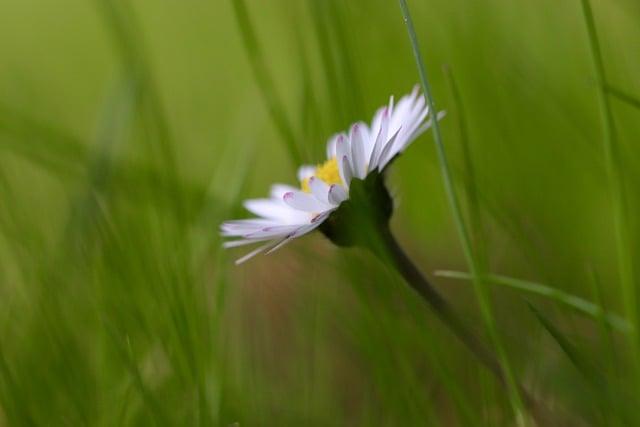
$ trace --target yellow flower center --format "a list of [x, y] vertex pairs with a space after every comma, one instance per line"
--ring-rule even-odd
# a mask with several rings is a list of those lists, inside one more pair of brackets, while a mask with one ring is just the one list
[[[338, 163], [335, 157], [333, 157], [322, 164], [317, 166], [315, 171], [314, 176], [320, 179], [329, 185], [338, 184], [342, 184], [342, 180], [339, 173]], [[305, 178], [301, 183], [301, 187], [303, 191], [308, 193], [311, 191], [309, 187], [309, 178]]]

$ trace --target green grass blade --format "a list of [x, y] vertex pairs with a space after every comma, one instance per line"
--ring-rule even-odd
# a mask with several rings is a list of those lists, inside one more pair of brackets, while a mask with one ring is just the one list
[[[487, 274], [484, 279], [489, 283], [548, 298], [553, 301], [571, 308], [596, 320], [604, 315], [607, 324], [619, 331], [627, 333], [631, 331], [631, 325], [621, 317], [613, 313], [607, 313], [598, 305], [592, 302], [547, 285], [525, 280], [494, 274]], [[438, 276], [452, 279], [471, 280], [472, 278], [471, 274], [457, 271], [439, 270], [434, 273]]]
[[598, 101], [603, 129], [603, 144], [605, 160], [613, 207], [613, 217], [619, 273], [623, 299], [625, 307], [625, 314], [633, 326], [633, 333], [631, 337], [631, 344], [634, 375], [637, 379], [640, 374], [640, 336], [638, 332], [638, 320], [637, 295], [634, 278], [632, 246], [629, 240], [630, 233], [628, 216], [625, 202], [623, 169], [618, 144], [614, 130], [613, 115], [606, 89], [607, 84], [604, 65], [592, 10], [589, 0], [581, 0], [584, 17], [593, 64], [593, 71], [597, 86]]
[[[82, 179], [87, 172], [87, 162], [92, 157], [89, 144], [65, 129], [50, 124], [0, 105], [0, 145], [1, 149], [26, 160], [64, 182]], [[188, 182], [176, 176], [167, 176], [166, 170], [143, 162], [131, 159], [123, 160], [113, 165], [113, 175], [122, 175], [122, 180], [131, 184], [119, 188], [119, 193], [131, 200], [139, 200], [150, 195], [149, 187], [153, 186], [153, 191], [167, 197], [156, 198], [155, 202], [179, 218], [183, 207], [179, 206], [171, 199], [170, 195], [179, 193], [184, 195], [187, 204], [194, 204], [203, 199], [207, 189], [195, 183]]]
[[127, 73], [134, 76], [140, 86], [141, 97], [138, 107], [146, 131], [149, 155], [158, 157], [163, 173], [159, 175], [160, 180], [164, 182], [167, 188], [176, 190], [168, 196], [174, 200], [176, 212], [179, 216], [180, 222], [184, 223], [187, 204], [182, 193], [179, 188], [173, 188], [166, 183], [179, 182], [180, 176], [177, 159], [174, 151], [176, 144], [162, 101], [159, 89], [154, 78], [151, 62], [144, 41], [140, 24], [132, 5], [128, 2], [120, 0], [95, 0], [97, 7], [112, 38], [115, 46], [120, 55], [121, 62]]
[[640, 109], [640, 98], [634, 96], [620, 89], [615, 87], [610, 84], [606, 83], [605, 88], [606, 92], [613, 96], [617, 99], [626, 103], [631, 106], [636, 107], [634, 108]]
[[30, 401], [24, 397], [24, 393], [16, 383], [4, 355], [2, 346], [0, 344], [0, 404], [6, 413], [7, 420], [13, 425], [37, 426], [37, 424], [32, 417], [28, 402]]
[[71, 201], [71, 213], [66, 226], [67, 242], [62, 245], [65, 246], [75, 239], [82, 239], [84, 248], [94, 235], [93, 227], [99, 215], [98, 197], [102, 195], [107, 191], [110, 179], [114, 173], [116, 160], [114, 151], [118, 142], [126, 140], [123, 136], [132, 124], [135, 109], [139, 93], [138, 87], [134, 79], [124, 78], [107, 98], [100, 119], [96, 137], [95, 149], [88, 168], [86, 188]]
[[153, 420], [155, 425], [160, 426], [169, 425], [167, 416], [162, 407], [152, 392], [147, 386], [143, 378], [134, 355], [129, 338], [118, 333], [116, 328], [105, 323], [105, 330], [114, 350], [116, 350], [118, 355], [129, 374], [134, 386], [137, 390], [141, 398], [148, 410], [150, 418]]
[[313, 23], [313, 27], [318, 47], [318, 51], [322, 65], [326, 89], [329, 94], [329, 98], [334, 100], [331, 104], [336, 106], [330, 112], [329, 123], [333, 131], [342, 127], [348, 122], [348, 118], [347, 107], [344, 95], [344, 87], [343, 76], [339, 74], [337, 68], [338, 62], [335, 58], [329, 33], [329, 20], [327, 10], [329, 2], [322, 0], [307, 0], [310, 7], [310, 15]]
[[[454, 184], [441, 134], [438, 120], [433, 120], [432, 130], [446, 192], [463, 249], [465, 257], [470, 268], [473, 278], [473, 282], [485, 327], [489, 335], [504, 373], [510, 401], [519, 424], [524, 424], [523, 405], [516, 381], [505, 351], [497, 331], [489, 294], [478, 273], [478, 261], [475, 257], [467, 228], [464, 222], [458, 199], [455, 190]], [[436, 112], [435, 105], [414, 27], [406, 0], [399, 0], [400, 6], [410, 39], [418, 70], [423, 91], [432, 114]]]
[[329, 15], [327, 24], [335, 36], [335, 39], [333, 44], [340, 69], [343, 82], [344, 99], [348, 106], [347, 113], [350, 122], [362, 118], [365, 113], [363, 105], [363, 96], [361, 86], [361, 80], [358, 75], [358, 71], [356, 65], [356, 59], [352, 53], [356, 50], [352, 46], [351, 40], [349, 36], [354, 34], [349, 29], [347, 25], [348, 20], [347, 9], [350, 3], [339, 0], [324, 0], [327, 5]]
[[590, 280], [592, 287], [592, 293], [596, 302], [600, 309], [598, 317], [600, 329], [600, 340], [602, 348], [604, 348], [604, 358], [606, 362], [606, 366], [609, 373], [616, 372], [617, 374], [616, 347], [613, 337], [611, 324], [608, 320], [607, 308], [605, 305], [604, 294], [601, 281], [596, 273], [592, 268], [589, 271]]
[[464, 184], [468, 209], [468, 218], [469, 224], [479, 268], [483, 274], [486, 269], [487, 258], [486, 251], [486, 239], [481, 210], [477, 185], [477, 179], [474, 165], [472, 159], [467, 123], [461, 95], [451, 67], [447, 65], [443, 67], [444, 74], [449, 85], [453, 99], [458, 123], [462, 152], [464, 175]]
[[602, 378], [592, 363], [590, 363], [559, 329], [537, 309], [531, 304], [527, 305], [544, 328], [553, 338], [571, 362], [584, 377], [595, 385], [603, 383]]
[[263, 100], [274, 124], [281, 135], [283, 142], [292, 162], [295, 167], [302, 164], [302, 158], [293, 127], [287, 117], [286, 111], [276, 89], [267, 67], [252, 23], [249, 16], [244, 0], [231, 0], [236, 21], [241, 34], [254, 76], [261, 92]]
[[87, 158], [87, 150], [82, 140], [66, 130], [35, 119], [6, 105], [0, 104], [0, 145], [0, 149], [4, 149], [27, 159], [33, 163], [38, 165], [53, 174], [65, 177], [76, 176], [83, 170], [82, 166]]

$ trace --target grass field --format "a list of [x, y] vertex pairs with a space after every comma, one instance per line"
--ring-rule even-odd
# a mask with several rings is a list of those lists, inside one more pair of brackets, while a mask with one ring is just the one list
[[[636, 0], [407, 0], [424, 63], [417, 63], [398, 0], [164, 0], [0, 0], [0, 426], [66, 425], [341, 426], [639, 426], [640, 362], [639, 260], [640, 240], [640, 5]], [[440, 124], [442, 146], [427, 131], [394, 164], [386, 180], [396, 203], [391, 227], [405, 250], [478, 338], [496, 355], [512, 382], [506, 388], [404, 282], [394, 268], [364, 250], [337, 248], [318, 232], [236, 267], [243, 249], [223, 250], [219, 227], [223, 220], [248, 216], [242, 200], [266, 195], [272, 182], [295, 184], [298, 164], [322, 162], [327, 138], [358, 120], [366, 120], [393, 95], [398, 98], [420, 83], [420, 66], [426, 67], [437, 109], [448, 112]]]

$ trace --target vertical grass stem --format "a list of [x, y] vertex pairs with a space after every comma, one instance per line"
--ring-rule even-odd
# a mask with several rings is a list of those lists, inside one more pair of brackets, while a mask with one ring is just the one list
[[637, 293], [635, 288], [633, 268], [633, 259], [629, 237], [628, 221], [625, 203], [624, 184], [621, 160], [615, 134], [612, 110], [608, 94], [604, 63], [598, 38], [592, 9], [589, 0], [581, 0], [592, 60], [594, 76], [597, 84], [597, 94], [600, 113], [603, 129], [602, 139], [607, 173], [609, 181], [613, 208], [613, 217], [619, 275], [626, 316], [632, 325], [631, 346], [631, 355], [634, 380], [638, 381], [640, 370], [640, 347], [638, 327]]
[[[498, 356], [498, 360], [504, 375], [509, 395], [509, 400], [520, 425], [524, 424], [523, 406], [516, 381], [499, 336], [498, 335], [488, 290], [480, 278], [478, 267], [478, 262], [474, 255], [468, 231], [463, 219], [443, 143], [438, 121], [434, 119], [432, 130], [446, 193], [453, 215], [455, 224], [460, 238], [464, 253], [472, 275], [474, 288], [477, 297], [485, 327]], [[435, 105], [414, 27], [406, 0], [399, 0], [400, 7], [412, 47], [422, 86], [429, 108], [432, 112], [436, 111]]]

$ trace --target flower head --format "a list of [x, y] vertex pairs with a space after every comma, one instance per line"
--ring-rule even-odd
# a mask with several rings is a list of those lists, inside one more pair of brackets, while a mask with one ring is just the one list
[[393, 98], [376, 112], [370, 126], [362, 122], [352, 125], [348, 132], [337, 134], [330, 138], [327, 144], [327, 161], [317, 166], [304, 165], [298, 171], [300, 189], [281, 184], [272, 185], [270, 198], [246, 200], [244, 206], [258, 218], [223, 222], [221, 226], [222, 236], [239, 238], [223, 243], [226, 248], [255, 244], [260, 244], [258, 248], [236, 261], [241, 263], [262, 252], [270, 253], [292, 240], [310, 232], [319, 227], [334, 242], [345, 245], [350, 243], [348, 227], [358, 228], [353, 216], [359, 211], [368, 211], [358, 217], [387, 221], [391, 214], [391, 200], [384, 186], [381, 174], [394, 158], [405, 150], [409, 144], [430, 127], [431, 121], [425, 121], [430, 112], [425, 100], [416, 87], [411, 94], [404, 96], [394, 105]]

